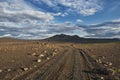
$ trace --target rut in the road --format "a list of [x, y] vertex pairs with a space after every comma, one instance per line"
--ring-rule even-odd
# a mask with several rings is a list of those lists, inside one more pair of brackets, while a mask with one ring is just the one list
[[82, 79], [80, 80], [85, 80], [83, 75], [82, 68], [82, 64], [80, 56], [79, 50], [78, 50], [74, 48], [69, 47], [65, 48], [68, 49], [63, 53], [60, 54], [62, 55], [57, 56], [53, 59], [50, 61], [46, 63], [42, 66], [39, 67], [39, 68], [32, 71], [28, 73], [18, 77], [14, 78], [14, 80], [78, 80]]
[[40, 64], [38, 67], [31, 70], [25, 73], [21, 74], [16, 77], [11, 78], [14, 80], [97, 80], [100, 78], [97, 78], [103, 76], [104, 78], [109, 77], [109, 75], [99, 74], [98, 74], [94, 71], [91, 70], [98, 68], [102, 69], [104, 67], [94, 61], [95, 60], [84, 51], [85, 50], [74, 48], [76, 47], [64, 47], [64, 51], [61, 51], [64, 53], [61, 53], [53, 57], [52, 58], [52, 59], [46, 61]]
[[96, 62], [91, 56], [87, 54], [84, 50], [80, 49], [80, 53], [83, 58], [83, 59], [86, 63], [86, 69], [83, 71], [88, 75], [88, 79], [91, 80], [114, 80], [112, 76], [110, 71], [104, 66]]
[[[49, 69], [52, 65], [53, 67], [55, 63], [56, 65], [57, 61], [58, 61], [62, 58], [60, 57], [63, 57], [64, 54], [63, 53], [59, 54], [46, 62], [42, 63], [44, 64], [38, 65], [40, 66], [32, 70], [27, 73], [22, 75], [15, 78], [13, 79], [16, 80], [37, 80], [35, 79], [41, 75], [43, 76], [44, 72], [48, 70], [49, 70]], [[66, 52], [66, 51], [65, 50], [65, 52]], [[43, 80], [44, 80], [44, 79], [43, 78]]]

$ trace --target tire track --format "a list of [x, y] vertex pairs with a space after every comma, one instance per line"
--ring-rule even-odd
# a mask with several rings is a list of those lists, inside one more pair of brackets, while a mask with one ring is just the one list
[[58, 78], [58, 79], [55, 80], [81, 80], [79, 79], [84, 80], [85, 80], [87, 79], [83, 79], [83, 75], [81, 67], [82, 67], [81, 64], [82, 66], [81, 62], [80, 53], [79, 55], [79, 50], [76, 49], [72, 47], [73, 48], [68, 48], [73, 51], [70, 52], [70, 53], [68, 58], [64, 69], [61, 74]]
[[[89, 62], [88, 58], [86, 56], [84, 53], [82, 49], [80, 49], [80, 54], [82, 59], [82, 64], [84, 64], [84, 68], [82, 68], [83, 71], [88, 69], [90, 70], [91, 63]], [[84, 76], [85, 79], [87, 78], [87, 80], [93, 80], [91, 79], [91, 75], [89, 73], [86, 73]], [[87, 76], [87, 77], [86, 76]], [[86, 77], [86, 78], [85, 77]]]
[[39, 76], [34, 79], [37, 80], [57, 80], [58, 75], [59, 76], [63, 69], [66, 62], [67, 57], [67, 53], [67, 52], [63, 54], [65, 55], [62, 55], [59, 59], [55, 60], [57, 61], [52, 64], [54, 65], [52, 65], [40, 75], [37, 75]]
[[[101, 79], [101, 75], [104, 79], [109, 76], [109, 72], [105, 67], [101, 65], [96, 62], [95, 61], [94, 59], [87, 54], [84, 50], [80, 49], [80, 53], [83, 58], [84, 62], [86, 62], [86, 66], [87, 66], [84, 72], [86, 72], [87, 75], [89, 80], [97, 80]], [[111, 80], [110, 77], [109, 80]], [[87, 69], [88, 69], [88, 70], [87, 71]]]
[[[48, 60], [47, 61], [43, 62], [37, 68], [33, 68], [32, 70], [28, 71], [29, 72], [24, 73], [16, 77], [12, 78], [13, 80], [27, 80], [28, 77], [31, 77], [31, 78], [33, 77], [34, 79], [37, 76], [33, 74], [37, 74], [45, 70], [45, 68], [48, 68], [50, 65], [53, 65], [56, 61], [57, 60], [62, 57], [67, 50], [63, 51], [64, 52], [59, 54], [53, 57], [52, 57], [52, 59]], [[29, 80], [32, 80], [32, 79], [29, 79]], [[43, 69], [42, 71], [41, 69]], [[41, 71], [40, 70], [41, 70]]]
[[73, 77], [72, 80], [81, 80], [79, 79], [84, 80], [82, 70], [82, 65], [84, 64], [82, 64], [79, 52], [79, 50], [75, 49], [75, 59], [74, 68], [72, 69], [74, 69], [73, 73]]
[[71, 80], [72, 73], [71, 75], [73, 64], [73, 53], [72, 55], [73, 51], [69, 46], [68, 48], [68, 52], [65, 54], [67, 54], [66, 59], [66, 61], [63, 69], [60, 73], [60, 74], [56, 76], [57, 75], [53, 75], [57, 77], [52, 80]]
[[[45, 61], [39, 64], [40, 65], [36, 68], [31, 69], [31, 70], [24, 73], [21, 73], [21, 74], [17, 76], [12, 78], [13, 79], [6, 79], [9, 80], [99, 80], [102, 74], [97, 74], [94, 70], [98, 69], [96, 68], [102, 69], [105, 67], [100, 65], [101, 64], [96, 63], [94, 59], [85, 52], [84, 50], [75, 48], [76, 47], [72, 47], [64, 46], [64, 48], [62, 52], [63, 53], [58, 54], [50, 59], [50, 60]], [[106, 76], [108, 76], [107, 74]], [[5, 80], [4, 78], [3, 80]]]

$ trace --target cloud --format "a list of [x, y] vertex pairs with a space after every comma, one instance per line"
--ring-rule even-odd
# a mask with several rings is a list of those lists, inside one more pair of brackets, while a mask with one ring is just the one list
[[[49, 35], [46, 33], [46, 29], [42, 28], [46, 24], [52, 22], [54, 18], [54, 17], [55, 16], [50, 13], [45, 12], [36, 10], [34, 9], [24, 2], [24, 0], [4, 0], [0, 1], [0, 37], [8, 37], [23, 38], [29, 39], [42, 38], [46, 37], [46, 35]], [[43, 36], [44, 34], [45, 36]]]
[[120, 38], [119, 36], [120, 34], [120, 22], [114, 22], [110, 21], [112, 22], [108, 22], [100, 24], [86, 26], [82, 26], [82, 25], [78, 27], [82, 27], [87, 34], [86, 37], [93, 37], [106, 38], [106, 37], [111, 38]]
[[38, 23], [43, 22], [41, 23], [45, 22], [48, 22], [53, 20], [54, 18], [54, 16], [49, 13], [41, 12], [43, 11], [38, 11], [33, 9], [29, 6], [22, 0], [16, 0], [10, 1], [11, 0], [7, 0], [0, 2], [0, 26], [16, 27], [14, 26], [19, 27], [29, 26], [29, 24], [31, 24], [33, 22]]
[[75, 9], [75, 11], [85, 16], [93, 15], [97, 12], [102, 9], [102, 7], [99, 3], [98, 0], [73, 0], [75, 1], [69, 0], [61, 0], [61, 3], [65, 6], [69, 7], [73, 9]]
[[5, 34], [1, 36], [0, 37], [12, 37], [12, 35], [10, 34]]
[[[102, 10], [102, 3], [98, 0], [36, 0], [38, 1], [34, 0], [32, 1], [39, 4], [37, 5], [43, 4], [41, 3], [48, 5], [46, 6], [52, 7], [50, 8], [57, 11], [61, 11], [64, 12], [62, 11], [66, 12], [67, 10], [67, 13], [71, 13], [71, 11], [74, 12], [76, 12], [83, 15], [84, 16], [88, 16], [93, 15], [97, 12], [101, 10]], [[24, 0], [26, 1], [28, 0]]]
[[120, 22], [120, 18], [112, 20], [112, 22]]
[[51, 13], [51, 15], [56, 16], [62, 16], [63, 17], [68, 15], [68, 13], [64, 12], [66, 13], [59, 12], [57, 13]]
[[76, 22], [79, 23], [83, 22], [83, 20], [79, 19], [77, 19]]
[[[0, 26], [0, 35], [1, 37], [5, 37], [7, 35], [9, 36], [8, 34], [10, 34], [10, 37], [20, 38], [25, 39], [41, 39], [46, 38], [52, 36], [56, 34], [62, 34], [60, 33], [74, 35], [80, 33], [84, 33], [82, 28], [76, 26], [69, 22], [65, 22], [63, 23], [48, 23], [44, 24], [44, 23], [40, 25], [34, 27], [34, 25], [31, 27], [13, 27], [15, 28], [11, 27], [13, 28], [10, 27]], [[82, 36], [83, 34], [82, 35], [80, 34]]]
[[43, 10], [38, 10], [35, 8], [33, 8], [29, 5], [30, 4], [24, 1], [31, 1], [29, 0], [0, 0], [0, 37], [4, 37], [8, 36], [17, 38], [30, 39], [41, 39], [49, 37], [56, 34], [63, 33], [73, 35], [78, 35], [84, 37], [119, 37], [120, 33], [120, 21], [119, 19], [111, 21], [106, 23], [86, 26], [76, 26], [77, 23], [80, 23], [84, 21], [80, 19], [78, 19], [76, 20], [76, 24], [68, 21], [66, 18], [64, 18], [66, 22], [58, 23], [60, 22], [54, 19], [56, 19], [62, 17], [67, 17], [67, 15], [71, 14], [71, 12], [82, 14], [84, 16], [94, 15], [95, 13], [99, 12], [102, 8], [101, 4], [100, 4], [99, 0], [58, 0], [30, 0], [33, 1], [37, 1], [37, 3], [41, 4], [43, 3], [47, 5], [51, 10], [53, 9], [57, 11], [53, 12], [55, 11], [51, 12]]

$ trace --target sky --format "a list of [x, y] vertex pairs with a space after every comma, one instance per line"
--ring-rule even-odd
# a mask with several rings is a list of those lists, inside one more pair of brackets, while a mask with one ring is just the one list
[[0, 0], [0, 37], [11, 37], [23, 39], [42, 39], [50, 37], [57, 34], [64, 34], [73, 35], [77, 35], [81, 37], [98, 38], [120, 38], [120, 0]]

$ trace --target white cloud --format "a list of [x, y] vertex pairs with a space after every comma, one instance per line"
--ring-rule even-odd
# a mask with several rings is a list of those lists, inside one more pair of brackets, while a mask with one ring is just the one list
[[83, 22], [83, 20], [79, 19], [77, 19], [76, 22], [79, 23]]
[[40, 11], [35, 10], [29, 6], [22, 0], [14, 0], [10, 1], [10, 0], [5, 1], [7, 0], [0, 2], [0, 26], [13, 27], [20, 27], [29, 26], [29, 24], [31, 24], [35, 23], [34, 25], [38, 23], [43, 22], [41, 23], [52, 21], [54, 18], [54, 16], [49, 13], [47, 13]]
[[[25, 0], [7, 0], [7, 2], [3, 1], [4, 2], [0, 2], [0, 37], [5, 36], [10, 36], [18, 38], [35, 39], [50, 37], [51, 36], [58, 33], [77, 34], [80, 36], [100, 37], [104, 37], [109, 36], [107, 37], [112, 37], [116, 36], [120, 34], [120, 24], [109, 24], [100, 26], [92, 25], [95, 27], [91, 27], [91, 26], [86, 28], [84, 27], [78, 27], [72, 23], [67, 21], [63, 23], [55, 23], [54, 20], [55, 16], [60, 16], [64, 17], [64, 16], [68, 15], [69, 11], [74, 11], [85, 16], [93, 15], [97, 12], [102, 9], [102, 7], [99, 3], [98, 0], [58, 0], [36, 0], [39, 2], [43, 1], [45, 3], [52, 7], [59, 7], [56, 9], [60, 9], [59, 6], [56, 6], [59, 4], [63, 6], [68, 8], [69, 9], [64, 12], [59, 11], [58, 13], [44, 13], [46, 12], [36, 10], [32, 8], [23, 1]], [[83, 20], [79, 19], [75, 21], [79, 23], [83, 22]], [[120, 22], [120, 19], [115, 19], [117, 20], [113, 20], [113, 22]]]
[[[93, 15], [97, 12], [101, 10], [102, 10], [102, 5], [101, 5], [99, 0], [42, 0], [42, 1], [43, 2], [47, 4], [47, 5], [51, 7], [56, 8], [59, 10], [61, 8], [57, 5], [59, 4], [63, 6], [68, 8], [69, 9], [64, 11], [74, 11], [79, 13], [85, 16]], [[41, 1], [41, 0], [38, 1], [41, 2]]]
[[51, 13], [51, 15], [56, 16], [62, 16], [63, 17], [68, 15], [68, 13], [67, 12], [63, 13], [61, 12], [57, 12], [59, 13]]
[[21, 38], [27, 37], [31, 37], [33, 35], [27, 34], [20, 34], [16, 37], [19, 38], [20, 38], [23, 37]]
[[0, 37], [12, 37], [12, 35], [10, 34], [5, 34], [1, 36]]
[[112, 20], [112, 22], [120, 22], [120, 18]]

